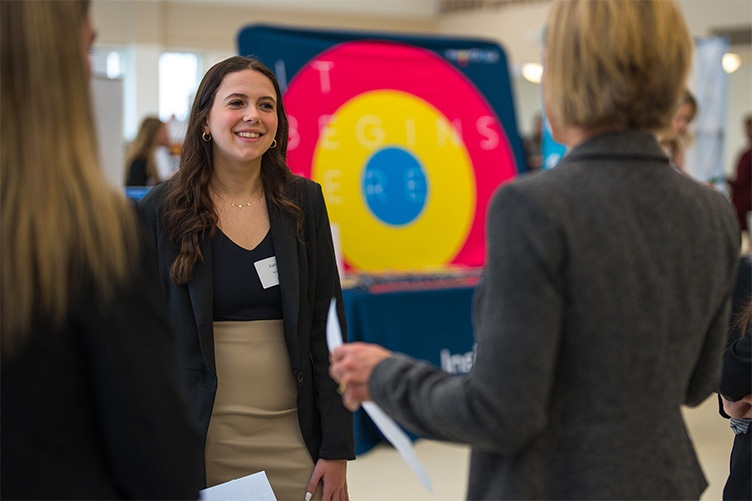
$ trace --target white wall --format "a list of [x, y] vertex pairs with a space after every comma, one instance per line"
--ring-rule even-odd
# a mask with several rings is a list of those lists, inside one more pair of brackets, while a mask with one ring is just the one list
[[435, 30], [435, 20], [379, 14], [334, 14], [324, 12], [274, 8], [247, 3], [225, 4], [213, 1], [197, 2], [154, 0], [95, 0], [92, 4], [92, 19], [98, 33], [97, 46], [124, 51], [126, 59], [124, 133], [125, 142], [134, 139], [143, 116], [158, 114], [158, 56], [164, 52], [191, 52], [199, 55], [203, 72], [215, 63], [237, 53], [236, 36], [242, 28], [253, 23], [262, 23], [333, 29], [390, 32], [430, 33]]
[[121, 144], [123, 133], [122, 125], [123, 103], [123, 81], [119, 79], [95, 78], [91, 82], [92, 98], [95, 104], [94, 108], [98, 139], [100, 160], [105, 177], [112, 186], [122, 186], [124, 181], [124, 152], [122, 148], [111, 146]]

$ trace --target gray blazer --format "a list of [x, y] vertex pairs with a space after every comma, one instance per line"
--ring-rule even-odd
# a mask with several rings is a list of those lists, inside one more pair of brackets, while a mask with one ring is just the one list
[[369, 386], [375, 401], [407, 428], [428, 437], [472, 445], [468, 499], [698, 499], [707, 485], [680, 413], [681, 404], [698, 405], [717, 387], [728, 322], [730, 300], [739, 254], [739, 238], [733, 211], [723, 195], [676, 172], [653, 137], [646, 132], [629, 131], [599, 135], [571, 151], [554, 170], [524, 177], [497, 190], [487, 217], [487, 262], [474, 301], [474, 328], [478, 345], [476, 363], [468, 376], [452, 376], [397, 354], [376, 366]]

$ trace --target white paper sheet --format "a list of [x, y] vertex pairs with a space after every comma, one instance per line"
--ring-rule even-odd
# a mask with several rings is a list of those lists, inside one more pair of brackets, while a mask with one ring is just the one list
[[[429, 475], [419, 460], [409, 438], [399, 426], [374, 402], [363, 402], [362, 407], [378, 428], [400, 454], [404, 460], [427, 489], [432, 493], [432, 485]], [[327, 318], [327, 342], [330, 352], [343, 343], [341, 331], [336, 310], [336, 299], [332, 299]]]
[[336, 348], [343, 344], [343, 339], [336, 309], [336, 297], [331, 300], [329, 311], [328, 311], [326, 332], [327, 344], [330, 353]]
[[256, 473], [207, 488], [200, 491], [200, 500], [205, 501], [277, 501], [264, 470]]

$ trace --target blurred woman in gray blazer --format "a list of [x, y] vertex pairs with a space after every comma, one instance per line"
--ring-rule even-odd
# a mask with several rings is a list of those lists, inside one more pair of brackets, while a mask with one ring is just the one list
[[555, 140], [568, 145], [568, 153], [555, 169], [527, 176], [498, 189], [487, 215], [487, 262], [473, 305], [477, 353], [472, 372], [460, 378], [377, 346], [352, 343], [335, 350], [330, 374], [346, 388], [344, 401], [351, 409], [371, 399], [406, 427], [427, 437], [472, 445], [468, 499], [698, 499], [707, 485], [680, 412], [681, 405], [699, 405], [718, 385], [740, 242], [732, 208], [724, 196], [674, 171], [653, 134], [670, 123], [684, 88], [692, 54], [692, 42], [678, 6], [672, 1], [562, 0], [553, 2], [545, 30], [544, 104]]

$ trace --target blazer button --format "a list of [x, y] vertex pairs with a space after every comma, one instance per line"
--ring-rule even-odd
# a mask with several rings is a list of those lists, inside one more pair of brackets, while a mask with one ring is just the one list
[[303, 375], [303, 371], [301, 370], [299, 370], [297, 375], [297, 379], [298, 383], [302, 383], [304, 378]]

